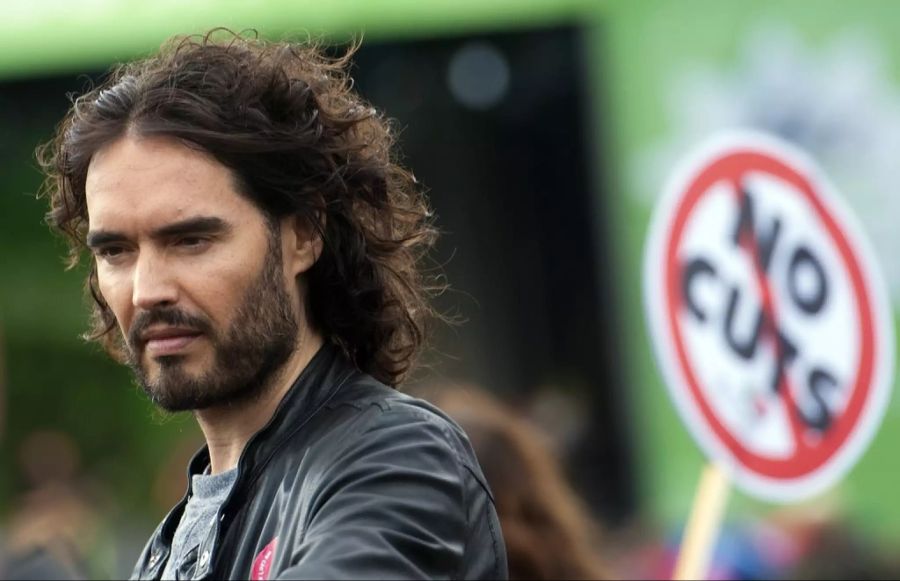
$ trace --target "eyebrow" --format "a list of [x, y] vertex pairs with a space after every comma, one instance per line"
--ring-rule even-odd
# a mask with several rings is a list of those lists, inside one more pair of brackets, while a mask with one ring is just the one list
[[[219, 217], [201, 217], [186, 219], [163, 226], [153, 231], [151, 235], [154, 238], [169, 238], [186, 235], [219, 234], [231, 229], [230, 225]], [[129, 239], [121, 232], [102, 230], [89, 232], [86, 237], [86, 243], [88, 247], [93, 249], [107, 244], [126, 241]]]

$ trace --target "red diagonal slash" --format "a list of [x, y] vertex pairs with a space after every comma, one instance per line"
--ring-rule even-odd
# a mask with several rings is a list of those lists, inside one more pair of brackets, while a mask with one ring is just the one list
[[[754, 270], [754, 275], [758, 291], [762, 300], [762, 308], [764, 320], [763, 331], [763, 337], [774, 345], [776, 366], [782, 359], [782, 346], [777, 335], [778, 329], [776, 307], [774, 297], [760, 258], [759, 243], [754, 228], [752, 227], [740, 233], [740, 246], [746, 250], [750, 255]], [[787, 413], [795, 447], [795, 455], [799, 452], [811, 449], [803, 436], [804, 423], [799, 413], [786, 369], [783, 369], [779, 379], [778, 391], [779, 395], [787, 409]], [[731, 183], [737, 197], [738, 209], [746, 203], [746, 193], [739, 181], [738, 177]]]

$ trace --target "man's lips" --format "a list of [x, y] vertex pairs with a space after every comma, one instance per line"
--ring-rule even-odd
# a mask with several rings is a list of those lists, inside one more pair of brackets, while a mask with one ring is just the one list
[[190, 345], [195, 339], [201, 335], [199, 331], [188, 329], [184, 329], [168, 328], [168, 329], [153, 330], [143, 334], [142, 338], [144, 342], [146, 351], [152, 356], [160, 356], [177, 354]]

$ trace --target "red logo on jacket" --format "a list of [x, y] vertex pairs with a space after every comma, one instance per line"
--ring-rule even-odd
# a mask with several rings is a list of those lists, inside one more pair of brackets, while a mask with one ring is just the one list
[[268, 544], [261, 551], [254, 560], [250, 576], [251, 581], [265, 581], [269, 579], [271, 566], [274, 559], [277, 543], [277, 536]]

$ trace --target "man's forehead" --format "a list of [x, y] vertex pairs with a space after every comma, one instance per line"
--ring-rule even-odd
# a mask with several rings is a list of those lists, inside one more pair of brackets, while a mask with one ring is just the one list
[[114, 219], [152, 217], [157, 220], [168, 221], [178, 220], [193, 214], [224, 214], [247, 211], [248, 202], [236, 192], [230, 171], [211, 158], [174, 140], [154, 138], [124, 138], [100, 150], [90, 163], [86, 184], [86, 197], [89, 223]]
[[119, 225], [134, 223], [149, 228], [153, 228], [199, 216], [209, 216], [228, 221], [230, 216], [236, 219], [242, 213], [227, 203], [229, 194], [221, 192], [204, 195], [191, 192], [180, 194], [167, 193], [161, 189], [143, 194], [135, 195], [124, 189], [110, 190], [96, 190], [94, 195], [87, 198], [87, 209], [88, 221], [91, 228], [108, 227], [112, 224]]

